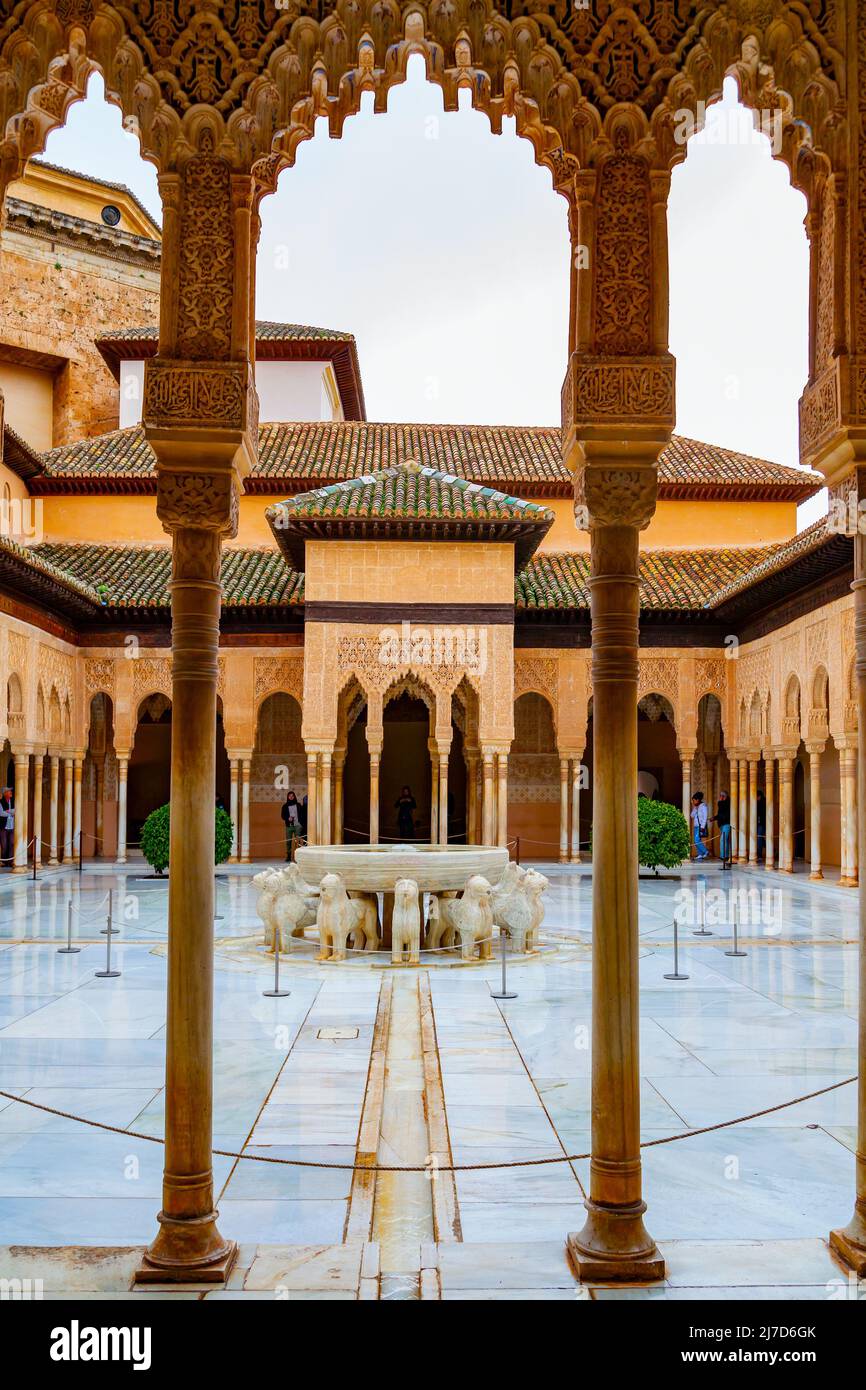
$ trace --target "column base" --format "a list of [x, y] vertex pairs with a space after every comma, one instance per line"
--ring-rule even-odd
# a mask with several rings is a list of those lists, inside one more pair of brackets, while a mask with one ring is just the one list
[[586, 1223], [580, 1233], [569, 1233], [566, 1243], [568, 1254], [580, 1281], [640, 1282], [647, 1283], [662, 1280], [666, 1274], [664, 1259], [645, 1229], [642, 1218], [647, 1206], [643, 1201], [624, 1207], [604, 1207], [588, 1199], [585, 1203], [588, 1215]]
[[238, 1249], [237, 1242], [223, 1239], [215, 1225], [218, 1213], [214, 1210], [205, 1216], [186, 1220], [170, 1218], [161, 1211], [158, 1216], [160, 1230], [153, 1243], [143, 1255], [141, 1263], [134, 1273], [134, 1284], [180, 1284], [225, 1283], [236, 1260]]
[[579, 854], [573, 854], [570, 858], [569, 862], [573, 864], [577, 864], [581, 863], [581, 858]]
[[16, 874], [32, 873], [32, 866], [28, 865], [13, 865], [12, 872]]
[[829, 1237], [830, 1248], [836, 1258], [861, 1279], [866, 1277], [866, 1227], [856, 1214], [850, 1226], [831, 1231]]
[[811, 881], [819, 881], [823, 880], [824, 876], [821, 870], [810, 872], [809, 879]]
[[857, 888], [859, 885], [859, 881], [857, 878], [849, 877], [845, 877], [839, 879], [837, 886], [848, 888]]
[[559, 862], [562, 864], [566, 864], [570, 862], [567, 854], [560, 853], [559, 858]]

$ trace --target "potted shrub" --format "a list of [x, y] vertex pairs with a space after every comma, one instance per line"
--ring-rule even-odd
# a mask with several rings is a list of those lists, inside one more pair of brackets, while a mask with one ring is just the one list
[[690, 857], [690, 845], [688, 825], [682, 813], [676, 806], [642, 796], [638, 800], [638, 857], [640, 865], [653, 870], [654, 876], [659, 878], [658, 867], [669, 869], [677, 867]]
[[[162, 875], [169, 864], [170, 805], [166, 804], [150, 813], [142, 827], [141, 848], [145, 858], [157, 875]], [[223, 863], [230, 855], [233, 843], [233, 828], [230, 816], [223, 808], [215, 807], [215, 864]]]

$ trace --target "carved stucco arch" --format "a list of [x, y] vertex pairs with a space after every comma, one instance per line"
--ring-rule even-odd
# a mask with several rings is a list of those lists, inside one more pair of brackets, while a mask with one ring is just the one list
[[837, 118], [842, 57], [834, 43], [833, 12], [822, 9], [817, 19], [798, 5], [738, 1], [693, 13], [691, 7], [627, 6], [568, 7], [560, 14], [540, 8], [509, 19], [486, 0], [403, 0], [336, 0], [319, 21], [293, 4], [279, 10], [268, 0], [247, 6], [201, 8], [179, 0], [154, 14], [148, 0], [113, 5], [100, 0], [22, 0], [0, 28], [0, 167], [10, 177], [63, 120], [94, 70], [103, 74], [107, 95], [139, 133], [143, 155], [164, 171], [198, 145], [202, 125], [213, 131], [216, 149], [237, 168], [257, 166], [265, 192], [322, 115], [337, 136], [346, 118], [358, 110], [363, 92], [373, 91], [376, 110], [385, 110], [389, 88], [404, 80], [410, 56], [421, 54], [430, 80], [442, 87], [445, 110], [456, 110], [459, 91], [466, 88], [498, 134], [507, 115], [533, 146], [536, 159], [551, 169], [555, 188], [568, 194], [575, 170], [608, 151], [625, 113], [636, 140], [657, 168], [679, 161], [686, 151], [674, 136], [677, 114], [717, 98], [726, 75], [734, 76], [747, 105], [782, 104], [786, 115], [785, 156], [799, 187], [807, 178], [797, 172], [800, 146], [825, 150], [835, 167], [843, 160], [844, 124]]

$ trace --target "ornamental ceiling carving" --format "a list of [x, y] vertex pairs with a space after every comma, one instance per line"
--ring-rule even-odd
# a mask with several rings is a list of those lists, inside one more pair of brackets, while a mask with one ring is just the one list
[[827, 0], [788, 4], [778, 0], [635, 0], [631, 3], [519, 0], [433, 0], [425, 7], [412, 0], [74, 0], [0, 0], [0, 125], [4, 171], [43, 148], [48, 131], [63, 120], [69, 103], [82, 95], [91, 71], [99, 67], [130, 128], [139, 132], [144, 152], [164, 170], [196, 149], [202, 129], [209, 128], [236, 169], [256, 167], [266, 188], [322, 115], [336, 136], [366, 90], [374, 93], [377, 110], [386, 109], [388, 88], [403, 79], [410, 55], [422, 53], [430, 79], [442, 86], [446, 110], [456, 110], [460, 88], [470, 89], [474, 105], [488, 114], [494, 132], [511, 116], [565, 192], [576, 168], [612, 148], [612, 136], [623, 117], [648, 158], [670, 163], [684, 157], [685, 143], [676, 138], [676, 118], [718, 95], [726, 73], [734, 74], [749, 105], [784, 112], [789, 163], [803, 144], [826, 150], [833, 162], [844, 159], [845, 134], [838, 96], [845, 77], [838, 35], [845, 22], [844, 7]]

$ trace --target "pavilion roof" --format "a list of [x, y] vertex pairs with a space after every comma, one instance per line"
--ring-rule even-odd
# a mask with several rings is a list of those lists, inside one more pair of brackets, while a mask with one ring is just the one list
[[334, 538], [349, 539], [461, 541], [466, 539], [515, 543], [515, 566], [524, 566], [554, 521], [552, 510], [455, 475], [408, 460], [376, 472], [304, 492], [266, 509], [266, 514], [275, 537], [290, 564], [303, 568], [305, 540]]
[[[641, 551], [639, 559], [639, 586], [642, 611], [695, 611], [707, 606], [722, 587], [753, 571], [761, 562], [769, 558], [778, 547], [770, 545], [758, 547], [729, 547], [714, 549], [664, 549]], [[518, 609], [589, 610], [589, 583], [590, 558], [588, 552], [545, 552], [534, 556], [516, 580], [516, 605]]]
[[[245, 484], [246, 492], [272, 496], [290, 481], [296, 492], [381, 471], [408, 460], [524, 497], [572, 497], [573, 479], [562, 462], [560, 429], [552, 427], [408, 424], [350, 420], [337, 422], [266, 423], [260, 426], [258, 458]], [[659, 497], [688, 499], [804, 501], [824, 484], [818, 473], [778, 464], [675, 435], [659, 460]], [[139, 425], [57, 448], [43, 455], [43, 475], [34, 485], [35, 492], [155, 492], [157, 461]]]

